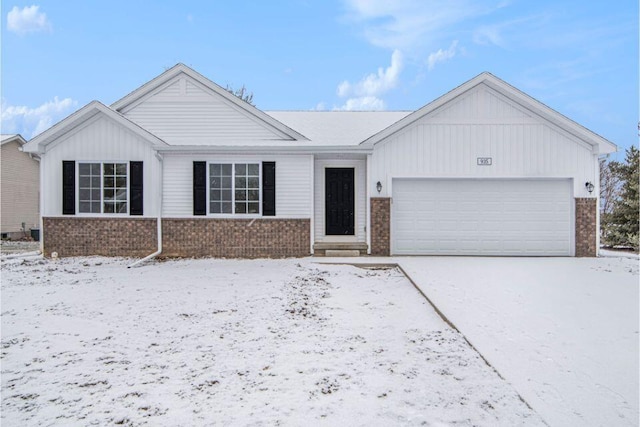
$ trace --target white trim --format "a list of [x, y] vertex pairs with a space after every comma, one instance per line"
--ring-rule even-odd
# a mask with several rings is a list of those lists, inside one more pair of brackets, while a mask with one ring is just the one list
[[366, 211], [365, 220], [365, 239], [367, 246], [367, 253], [371, 255], [371, 189], [372, 185], [371, 180], [372, 176], [371, 171], [372, 156], [370, 153], [366, 158], [365, 166], [366, 170], [365, 177], [365, 207]]
[[[314, 181], [315, 177], [315, 157], [310, 159], [311, 164], [310, 171], [310, 208], [311, 206], [310, 215], [310, 254], [314, 256], [315, 230], [315, 185]], [[277, 179], [276, 181], [276, 195], [277, 193]], [[276, 212], [277, 215], [277, 209]]]
[[[130, 215], [130, 162], [135, 160], [79, 160], [75, 160], [75, 216], [84, 218], [88, 217], [105, 218], [142, 217], [139, 215]], [[126, 164], [127, 171], [126, 175], [127, 199], [127, 213], [104, 213], [104, 163], [122, 164]], [[80, 212], [80, 196], [79, 176], [80, 178], [79, 168], [80, 164], [96, 164], [96, 163], [100, 165], [100, 213], [88, 212]]]
[[182, 63], [179, 63], [168, 70], [151, 80], [141, 86], [111, 105], [114, 110], [119, 111], [125, 110], [132, 104], [150, 93], [154, 92], [164, 84], [173, 80], [182, 73], [201, 85], [211, 93], [220, 96], [224, 99], [255, 118], [263, 122], [292, 140], [296, 140], [309, 141], [306, 137], [248, 103], [240, 99], [204, 76]]
[[[206, 178], [206, 217], [221, 219], [245, 219], [262, 218], [263, 183], [262, 182], [262, 161], [248, 161], [240, 159], [241, 160], [225, 161], [214, 161], [216, 160], [207, 161]], [[259, 201], [258, 199], [259, 211], [257, 214], [241, 213], [235, 213], [235, 176], [235, 168], [236, 164], [243, 164], [247, 165], [252, 164], [257, 164], [259, 172], [258, 174], [259, 186]], [[210, 212], [210, 166], [213, 164], [230, 164], [232, 169], [232, 174], [231, 178], [232, 184], [231, 192], [232, 198], [231, 204], [232, 214], [224, 213], [219, 214]], [[277, 179], [276, 181], [276, 193], [277, 191]], [[276, 208], [276, 216], [277, 214], [277, 206]], [[202, 215], [198, 215], [198, 217], [202, 217]], [[269, 218], [276, 218], [275, 217], [267, 217]]]
[[609, 153], [617, 151], [616, 145], [535, 99], [486, 71], [457, 87], [421, 108], [362, 142], [361, 145], [367, 145], [372, 146], [399, 132], [423, 117], [429, 115], [454, 99], [481, 84], [485, 84], [492, 89], [536, 115], [560, 128], [592, 146], [602, 153]]
[[[510, 176], [492, 177], [475, 177], [445, 176], [396, 176], [387, 178], [391, 183], [394, 180], [446, 180], [451, 181], [455, 180], [462, 181], [567, 181], [570, 185], [570, 200], [569, 205], [570, 207], [569, 256], [575, 257], [575, 229], [576, 225], [575, 212], [575, 189], [573, 177], [530, 177], [524, 176], [514, 177]], [[392, 257], [395, 253], [395, 239], [394, 241], [395, 230], [393, 216], [394, 208], [390, 205], [390, 253]], [[388, 193], [391, 205], [393, 204], [393, 199], [392, 186], [390, 186]]]
[[105, 115], [136, 134], [149, 143], [154, 147], [167, 145], [164, 141], [117, 112], [111, 109], [98, 101], [92, 101], [42, 133], [32, 139], [23, 146], [23, 151], [31, 153], [36, 153], [40, 154], [46, 151], [46, 146], [58, 140], [97, 115], [101, 114]]
[[[348, 160], [331, 160], [331, 162], [337, 162], [322, 165], [322, 199], [323, 235], [322, 242], [358, 242], [358, 230], [360, 225], [358, 221], [358, 202], [357, 198], [358, 192], [358, 185], [357, 181], [358, 171], [359, 170], [358, 165]], [[337, 169], [353, 169], [353, 179], [354, 183], [353, 188], [354, 218], [354, 235], [328, 235], [326, 231], [326, 169]]]

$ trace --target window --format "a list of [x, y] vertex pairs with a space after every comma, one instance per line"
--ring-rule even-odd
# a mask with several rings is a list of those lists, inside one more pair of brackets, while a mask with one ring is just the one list
[[260, 165], [257, 163], [242, 163], [228, 164], [212, 163], [209, 170], [210, 214], [260, 214]]
[[128, 214], [128, 193], [127, 170], [127, 163], [97, 163], [79, 163], [78, 168], [78, 178], [79, 190], [78, 194], [79, 208], [80, 213]]

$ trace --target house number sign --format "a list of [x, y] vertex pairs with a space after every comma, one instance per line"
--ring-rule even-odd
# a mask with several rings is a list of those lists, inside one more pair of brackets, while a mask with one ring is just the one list
[[478, 157], [477, 160], [477, 165], [485, 166], [489, 166], [492, 165], [492, 158], [490, 157]]

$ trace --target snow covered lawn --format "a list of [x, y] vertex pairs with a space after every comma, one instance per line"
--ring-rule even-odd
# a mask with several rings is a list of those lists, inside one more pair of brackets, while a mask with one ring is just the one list
[[[638, 257], [626, 254], [612, 258], [465, 258], [447, 257], [399, 258], [395, 259], [436, 305], [551, 426], [638, 426], [639, 296]], [[610, 256], [617, 253], [605, 252]]]
[[512, 387], [491, 370], [459, 334], [448, 328], [398, 270], [371, 271], [345, 266], [317, 266], [310, 260], [181, 260], [156, 263], [126, 270], [127, 259], [73, 258], [54, 261], [38, 259], [2, 261], [2, 425], [51, 425], [369, 425], [542, 425], [542, 419], [522, 402]]

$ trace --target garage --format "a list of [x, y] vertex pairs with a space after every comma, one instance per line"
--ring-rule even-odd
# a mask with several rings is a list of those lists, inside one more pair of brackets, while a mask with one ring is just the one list
[[401, 179], [397, 178], [392, 183], [391, 234], [391, 252], [396, 255], [471, 255], [502, 256], [573, 256], [573, 210], [572, 179]]

